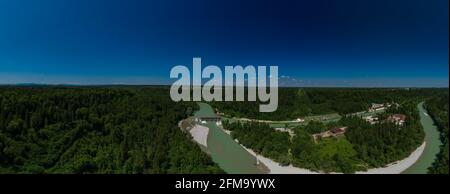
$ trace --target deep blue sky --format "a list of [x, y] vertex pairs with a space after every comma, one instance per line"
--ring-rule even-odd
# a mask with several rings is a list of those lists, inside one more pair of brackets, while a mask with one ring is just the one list
[[370, 1], [352, 0], [268, 1], [241, 1], [235, 0], [219, 1], [203, 0], [183, 1], [166, 0], [156, 1], [118, 0], [4, 0], [0, 2], [0, 83], [36, 82], [42, 83], [108, 84], [115, 83], [138, 84], [153, 84], [170, 83], [169, 74], [171, 68], [176, 65], [192, 65], [192, 57], [202, 57], [204, 65], [278, 65], [282, 84], [305, 86], [448, 86], [448, 62], [449, 41], [448, 0], [376, 0]]

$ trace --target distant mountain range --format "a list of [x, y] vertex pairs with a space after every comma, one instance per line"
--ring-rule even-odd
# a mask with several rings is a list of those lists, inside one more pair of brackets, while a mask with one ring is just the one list
[[[0, 83], [0, 86], [7, 86], [28, 87], [46, 87], [50, 86], [57, 87], [98, 87], [119, 86], [169, 86], [171, 85], [151, 84], [59, 84], [37, 83], [22, 83], [8, 84], [4, 84]], [[413, 88], [448, 88], [448, 86], [434, 86], [424, 87], [416, 86], [418, 87], [398, 86], [391, 86], [393, 87], [385, 86], [386, 87], [378, 86], [331, 86], [309, 85], [303, 85], [305, 86], [298, 85], [284, 84], [280, 84], [279, 87], [283, 87], [304, 88], [406, 88], [404, 89]]]

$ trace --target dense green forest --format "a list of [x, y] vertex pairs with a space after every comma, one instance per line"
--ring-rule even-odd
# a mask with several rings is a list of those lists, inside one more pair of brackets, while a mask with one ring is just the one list
[[[413, 92], [414, 95], [396, 102], [401, 104], [399, 107], [393, 106], [384, 111], [376, 115], [381, 121], [385, 121], [391, 114], [403, 114], [407, 117], [404, 124], [400, 126], [391, 122], [380, 122], [375, 124], [371, 124], [359, 116], [345, 116], [338, 121], [325, 123], [314, 121], [310, 122], [306, 125], [293, 128], [294, 135], [289, 138], [288, 132], [282, 132], [274, 130], [267, 124], [254, 122], [224, 122], [224, 128], [232, 131], [232, 136], [245, 146], [264, 156], [271, 158], [284, 165], [291, 164], [295, 166], [325, 172], [340, 172], [349, 173], [370, 168], [381, 167], [406, 157], [419, 146], [422, 144], [425, 135], [420, 121], [420, 116], [416, 105], [429, 94], [435, 93], [427, 90], [425, 94], [417, 95]], [[319, 133], [330, 129], [334, 127], [348, 127], [345, 136], [338, 137], [322, 138], [314, 140], [312, 134]], [[448, 117], [448, 113], [442, 113], [442, 116]], [[277, 154], [272, 153], [271, 150], [277, 150]], [[442, 94], [444, 90], [435, 90]], [[370, 102], [373, 100], [369, 99], [366, 101]], [[368, 90], [370, 94], [373, 91]], [[447, 149], [448, 155], [448, 144]]]
[[430, 99], [430, 100], [426, 101], [426, 108], [430, 115], [433, 119], [438, 127], [441, 133], [441, 138], [444, 144], [440, 148], [440, 152], [437, 157], [436, 161], [433, 164], [431, 168], [429, 168], [429, 173], [436, 174], [449, 174], [449, 98], [448, 93], [441, 96]]
[[345, 135], [354, 148], [357, 152], [357, 157], [370, 167], [381, 167], [389, 163], [405, 158], [411, 154], [411, 152], [421, 145], [425, 136], [420, 120], [419, 112], [416, 107], [418, 102], [413, 101], [404, 102], [399, 108], [390, 108], [384, 113], [379, 115], [380, 118], [385, 119], [388, 115], [400, 113], [406, 115], [406, 121], [403, 126], [399, 126], [391, 122], [383, 122], [373, 125], [358, 117], [345, 117], [340, 120], [340, 125], [349, 126]]
[[0, 173], [224, 173], [192, 140], [190, 136], [180, 130], [177, 125], [178, 121], [190, 114], [198, 106], [187, 103], [174, 103], [169, 96], [168, 88], [145, 87], [133, 88], [74, 88], [42, 87], [0, 87]]
[[339, 88], [279, 88], [278, 108], [275, 112], [263, 113], [259, 113], [259, 104], [265, 103], [263, 102], [210, 102], [212, 106], [228, 116], [235, 117], [270, 120], [290, 120], [306, 116], [333, 113], [338, 113], [342, 115], [366, 110], [373, 103], [400, 102], [413, 98], [422, 98], [432, 96], [441, 93], [443, 89], [409, 89], [397, 88], [399, 89], [389, 88], [383, 89], [379, 88], [375, 89]]
[[[192, 140], [191, 136], [179, 129], [177, 124], [198, 108], [195, 103], [187, 102], [174, 103], [170, 98], [168, 88], [162, 87], [35, 87], [0, 87], [0, 173], [224, 173]], [[231, 116], [276, 120], [294, 119], [300, 116], [333, 113], [345, 114], [365, 110], [373, 103], [396, 102], [400, 107], [392, 107], [376, 115], [382, 120], [393, 114], [405, 114], [407, 119], [402, 127], [389, 122], [382, 122], [372, 125], [357, 116], [345, 116], [338, 121], [324, 123], [315, 121], [292, 128], [291, 133], [274, 130], [269, 124], [253, 122], [223, 122], [224, 128], [231, 131], [231, 135], [245, 146], [266, 157], [272, 158], [283, 165], [292, 165], [317, 171], [351, 173], [369, 168], [381, 166], [406, 157], [423, 142], [424, 134], [417, 109], [417, 103], [427, 99], [426, 107], [441, 131], [444, 144], [438, 158], [430, 169], [430, 173], [448, 173], [448, 89], [376, 89], [280, 88], [280, 99], [278, 111], [271, 113], [259, 113], [258, 102], [211, 102], [216, 109]], [[311, 135], [337, 127], [348, 127], [345, 136], [314, 139]]]

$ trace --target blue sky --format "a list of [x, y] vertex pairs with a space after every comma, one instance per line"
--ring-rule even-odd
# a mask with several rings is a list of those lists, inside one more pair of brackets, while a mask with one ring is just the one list
[[381, 87], [402, 86], [448, 86], [448, 21], [448, 0], [395, 0], [360, 1], [356, 0], [276, 1], [258, 0], [240, 1], [236, 0], [222, 1], [195, 0], [191, 1], [173, 0], [158, 1], [122, 0], [6, 0], [0, 2], [0, 83], [19, 83], [30, 82], [39, 83], [106, 84], [167, 84], [173, 82], [169, 78], [170, 69], [176, 65], [192, 65], [192, 57], [202, 57], [203, 65], [278, 65], [281, 84], [293, 86], [372, 86]]

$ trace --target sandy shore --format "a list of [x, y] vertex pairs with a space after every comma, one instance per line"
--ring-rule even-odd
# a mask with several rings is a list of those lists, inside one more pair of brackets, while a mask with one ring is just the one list
[[189, 131], [195, 141], [200, 144], [206, 147], [207, 147], [207, 139], [209, 131], [209, 128], [204, 126], [198, 125], [196, 125]]
[[310, 170], [301, 168], [295, 167], [291, 165], [287, 166], [280, 166], [279, 163], [276, 162], [272, 160], [261, 155], [257, 155], [253, 150], [249, 149], [242, 145], [241, 146], [254, 156], [270, 170], [270, 174], [317, 174], [317, 172], [314, 172]]
[[390, 164], [385, 167], [379, 168], [369, 169], [368, 171], [364, 172], [357, 172], [355, 173], [362, 174], [399, 174], [407, 169], [411, 166], [419, 159], [423, 152], [426, 146], [426, 142], [422, 142], [424, 143], [420, 146], [406, 158], [404, 159]]
[[[390, 164], [385, 167], [379, 168], [370, 169], [367, 171], [359, 171], [355, 174], [399, 174], [414, 164], [419, 158], [425, 149], [426, 144], [425, 142], [414, 151], [411, 155], [404, 159]], [[268, 167], [270, 171], [270, 174], [319, 174], [319, 172], [315, 172], [307, 169], [295, 167], [291, 165], [287, 166], [281, 166], [276, 162], [272, 160], [261, 155], [257, 155], [254, 151], [245, 147], [242, 144], [241, 146], [245, 149]]]

